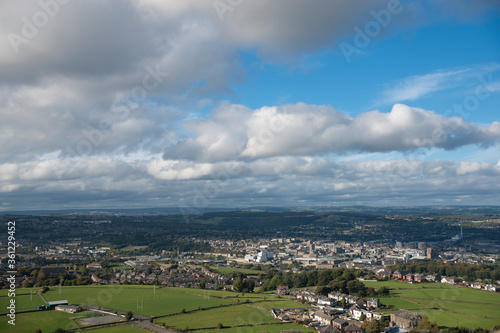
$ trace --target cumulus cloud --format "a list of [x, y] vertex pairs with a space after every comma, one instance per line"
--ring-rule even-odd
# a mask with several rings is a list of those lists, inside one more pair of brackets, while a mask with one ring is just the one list
[[[395, 105], [389, 114], [376, 111], [368, 111], [353, 118], [329, 106], [319, 106], [300, 103], [294, 105], [287, 105], [261, 108], [252, 112], [245, 108], [227, 105], [218, 109], [210, 119], [201, 119], [186, 124], [186, 128], [191, 132], [191, 137], [172, 146], [165, 154], [165, 158], [185, 158], [205, 161], [267, 157], [275, 156], [329, 154], [343, 154], [349, 152], [383, 152], [398, 151], [402, 152], [422, 148], [434, 148], [453, 149], [467, 145], [490, 145], [498, 143], [500, 139], [500, 123], [494, 122], [488, 126], [480, 126], [466, 122], [459, 118], [447, 118], [434, 112], [399, 104]], [[228, 112], [233, 115], [229, 118], [220, 115]]]
[[[380, 202], [380, 197], [413, 198], [418, 192], [423, 197], [446, 184], [450, 201], [471, 192], [472, 197], [487, 194], [498, 181], [499, 165], [474, 162], [430, 162], [406, 160], [337, 162], [336, 156], [355, 153], [407, 152], [417, 149], [453, 149], [467, 145], [493, 146], [499, 142], [500, 124], [495, 122], [481, 126], [455, 118], [448, 118], [431, 111], [398, 104], [388, 113], [370, 111], [353, 116], [333, 108], [302, 103], [253, 109], [246, 106], [221, 102], [246, 75], [240, 52], [257, 56], [257, 63], [295, 64], [311, 54], [334, 50], [339, 41], [353, 36], [354, 29], [373, 19], [371, 11], [386, 8], [387, 1], [310, 1], [295, 0], [224, 2], [231, 5], [223, 12], [213, 5], [218, 1], [138, 0], [107, 2], [98, 0], [72, 1], [54, 6], [57, 2], [7, 0], [0, 3], [0, 49], [0, 209], [54, 207], [67, 205], [138, 206], [192, 205], [200, 192], [213, 205], [225, 206], [240, 201], [257, 204], [297, 202]], [[387, 102], [413, 99], [434, 92], [468, 71], [450, 70], [413, 77], [388, 89], [385, 96]], [[410, 25], [439, 20], [437, 16], [422, 15], [415, 4], [403, 3], [405, 10], [392, 21], [387, 33], [404, 22]], [[464, 17], [476, 3], [461, 0], [460, 13], [453, 13], [453, 6], [439, 2], [433, 4], [450, 15]], [[499, 91], [494, 81], [488, 88]], [[47, 15], [46, 3], [53, 4]], [[490, 7], [481, 1], [481, 9]]]

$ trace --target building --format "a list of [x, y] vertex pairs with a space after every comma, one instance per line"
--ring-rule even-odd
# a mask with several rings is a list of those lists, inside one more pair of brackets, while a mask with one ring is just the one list
[[324, 313], [323, 311], [319, 310], [314, 313], [314, 320], [315, 320], [319, 322], [323, 325], [331, 325], [332, 322], [334, 318], [331, 316]]
[[393, 275], [393, 278], [398, 280], [402, 280], [407, 273], [408, 275], [408, 271], [402, 271], [396, 270], [398, 271], [393, 272], [392, 277]]
[[342, 330], [349, 325], [349, 322], [341, 318], [336, 318], [332, 321], [332, 325], [336, 327], [341, 330]]
[[382, 269], [378, 271], [377, 270], [376, 276], [381, 279], [386, 279], [390, 278], [391, 274], [388, 272]]
[[61, 300], [59, 301], [55, 301], [47, 302], [46, 306], [47, 306], [48, 309], [52, 309], [56, 307], [57, 306], [63, 305], [67, 305], [69, 304], [67, 300]]
[[76, 313], [82, 311], [82, 309], [80, 306], [72, 305], [57, 305], [59, 306], [55, 306], [55, 310], [58, 311], [69, 313]]
[[409, 329], [413, 329], [417, 327], [419, 323], [422, 319], [422, 315], [418, 313], [400, 309], [399, 311], [390, 315], [390, 319], [394, 324], [400, 328]]
[[256, 261], [260, 263], [269, 261], [273, 259], [273, 253], [271, 252], [266, 251], [262, 251], [257, 254]]
[[276, 294], [281, 296], [286, 295], [287, 295], [289, 294], [289, 290], [288, 286], [277, 286], [277, 289]]
[[361, 327], [353, 323], [350, 324], [350, 325], [345, 328], [345, 333], [363, 333], [363, 331]]
[[367, 301], [367, 307], [378, 308], [380, 305], [379, 299], [377, 298], [369, 298]]
[[321, 333], [343, 333], [338, 328], [331, 325], [327, 325], [325, 326], [321, 326], [317, 328], [318, 332]]
[[437, 255], [434, 249], [432, 248], [427, 248], [426, 252], [427, 256], [427, 259], [433, 259], [437, 257]]
[[100, 270], [102, 269], [102, 265], [101, 264], [97, 262], [92, 262], [94, 263], [87, 264], [86, 267], [87, 269], [92, 270]]

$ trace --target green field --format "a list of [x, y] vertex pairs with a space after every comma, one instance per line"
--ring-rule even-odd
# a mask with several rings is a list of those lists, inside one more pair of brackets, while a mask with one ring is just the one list
[[[16, 295], [15, 300], [16, 312], [22, 312], [26, 311], [35, 310], [40, 305], [45, 305], [41, 297], [37, 294], [29, 295]], [[10, 298], [6, 296], [0, 296], [0, 314], [8, 313], [7, 308], [10, 303]]]
[[152, 286], [88, 286], [84, 287], [68, 287], [56, 288], [45, 293], [44, 296], [48, 301], [67, 300], [73, 304], [103, 306], [101, 307], [125, 311], [131, 311], [135, 313], [150, 316], [158, 316], [181, 312], [183, 308], [187, 311], [198, 309], [198, 307], [205, 308], [213, 307], [223, 304], [231, 304], [231, 301], [187, 293], [183, 290], [189, 291], [191, 289], [178, 290], [184, 288], [157, 288], [154, 290]]
[[[86, 305], [95, 305], [118, 310], [128, 311], [149, 316], [156, 316], [156, 322], [180, 329], [188, 327], [192, 329], [202, 329], [195, 332], [255, 332], [260, 331], [279, 332], [284, 329], [303, 329], [305, 333], [315, 331], [295, 324], [280, 324], [271, 316], [270, 308], [296, 308], [306, 306], [287, 298], [278, 298], [268, 294], [240, 293], [227, 291], [180, 288], [154, 288], [150, 286], [79, 286], [77, 287], [56, 287], [43, 294], [47, 301], [66, 300], [73, 304]], [[391, 287], [391, 296], [380, 298], [381, 303], [390, 307], [379, 311], [390, 313], [402, 308], [419, 312], [427, 315], [441, 327], [461, 326], [491, 328], [500, 323], [500, 294], [455, 286], [439, 284], [410, 284], [391, 281], [384, 282], [363, 282], [368, 286], [378, 288], [385, 286]], [[0, 332], [31, 332], [40, 327], [46, 333], [58, 328], [74, 328], [78, 326], [74, 320], [80, 314], [74, 315], [53, 311], [21, 313], [43, 303], [40, 296], [33, 294], [30, 301], [30, 289], [18, 289], [16, 300], [18, 313], [15, 328], [7, 324], [8, 317], [4, 316], [0, 317]], [[95, 330], [91, 332], [112, 333], [116, 332], [137, 333], [145, 331], [128, 325]], [[5, 309], [7, 302], [6, 291], [1, 291], [0, 303]], [[225, 328], [221, 330], [208, 329], [216, 327], [220, 322]], [[183, 308], [189, 313], [180, 313]]]
[[461, 326], [472, 327], [492, 328], [500, 323], [500, 294], [492, 292], [477, 290], [460, 286], [437, 283], [407, 284], [407, 283], [394, 281], [370, 282], [362, 281], [368, 287], [379, 288], [383, 286], [388, 286], [391, 290], [391, 297], [381, 297], [380, 302], [384, 305], [388, 305], [392, 308], [389, 310], [385, 309], [380, 312], [390, 313], [396, 311], [401, 308], [415, 311], [428, 315], [431, 321], [436, 321], [439, 326], [446, 327], [457, 326], [457, 321]]
[[129, 325], [122, 325], [118, 326], [110, 327], [99, 329], [93, 329], [88, 332], [92, 333], [146, 333], [151, 332], [150, 330], [146, 330], [141, 328]]
[[41, 312], [25, 313], [20, 313], [16, 314], [15, 326], [8, 324], [9, 317], [5, 316], [0, 316], [0, 332], [19, 333], [27, 333], [34, 332], [38, 327], [44, 332], [51, 332], [58, 328], [69, 329], [79, 327], [73, 320], [69, 319], [76, 315], [55, 311], [39, 311]]
[[168, 317], [158, 318], [155, 322], [160, 323], [165, 322], [167, 326], [182, 329], [187, 327], [192, 328], [206, 328], [217, 327], [218, 323], [221, 323], [225, 326], [247, 325], [250, 324], [275, 323], [276, 321], [268, 310], [256, 308], [250, 305], [244, 304], [225, 307], [194, 312], [195, 313], [184, 314]]
[[278, 323], [280, 324], [266, 325], [260, 325], [243, 327], [233, 328], [226, 328], [214, 330], [215, 329], [207, 330], [198, 330], [194, 332], [199, 333], [211, 333], [215, 332], [230, 333], [250, 333], [263, 332], [261, 331], [272, 333], [279, 333], [283, 330], [301, 330], [306, 333], [318, 332], [314, 328], [310, 327], [305, 327], [301, 325], [296, 324], [284, 323], [285, 324]]

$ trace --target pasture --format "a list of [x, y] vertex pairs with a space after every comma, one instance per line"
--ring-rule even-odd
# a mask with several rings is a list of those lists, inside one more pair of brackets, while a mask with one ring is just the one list
[[[22, 295], [16, 295], [15, 300], [16, 312], [18, 313], [32, 310], [36, 310], [39, 305], [45, 305], [42, 299], [38, 294], [33, 294], [31, 295], [27, 294]], [[8, 313], [7, 305], [9, 306], [11, 298], [6, 296], [0, 296], [0, 314]]]
[[157, 324], [165, 322], [167, 326], [182, 329], [189, 327], [190, 329], [197, 328], [211, 328], [216, 327], [220, 323], [225, 326], [231, 326], [268, 323], [275, 323], [276, 321], [268, 310], [258, 308], [248, 304], [243, 304], [206, 310], [187, 314], [181, 314], [169, 317], [165, 317], [156, 319]]
[[[288, 323], [276, 323], [278, 324], [264, 325], [249, 326], [234, 328], [227, 328], [217, 329], [216, 332], [227, 333], [251, 333], [260, 332], [279, 333], [283, 330], [302, 330], [303, 333], [312, 333], [318, 332], [314, 328], [310, 327], [305, 327], [301, 325]], [[216, 330], [210, 329], [212, 330], [198, 330], [194, 332], [198, 333], [212, 333]]]
[[76, 315], [55, 311], [39, 311], [41, 312], [23, 313], [17, 313], [16, 316], [15, 326], [8, 324], [9, 317], [5, 316], [0, 316], [0, 332], [21, 333], [33, 332], [39, 328], [44, 332], [51, 332], [58, 328], [67, 329], [76, 328], [79, 326], [70, 318]]
[[390, 313], [402, 308], [418, 312], [428, 315], [431, 321], [436, 321], [440, 327], [450, 327], [459, 325], [467, 327], [473, 327], [492, 328], [500, 323], [500, 294], [491, 292], [454, 285], [435, 283], [410, 284], [402, 282], [392, 281], [370, 282], [363, 281], [364, 286], [378, 288], [385, 286], [391, 287], [390, 297], [381, 297], [380, 302], [384, 305], [389, 305], [391, 309], [384, 309], [380, 312]]

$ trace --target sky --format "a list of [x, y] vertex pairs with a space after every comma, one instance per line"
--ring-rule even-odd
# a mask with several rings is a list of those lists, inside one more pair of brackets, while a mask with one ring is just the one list
[[493, 0], [357, 0], [270, 0], [143, 0], [103, 1], [52, 0], [24, 1], [0, 1], [0, 211], [47, 209], [180, 207], [180, 212], [195, 212], [214, 207], [239, 209], [258, 206], [338, 206], [499, 205], [500, 192], [500, 2]]

